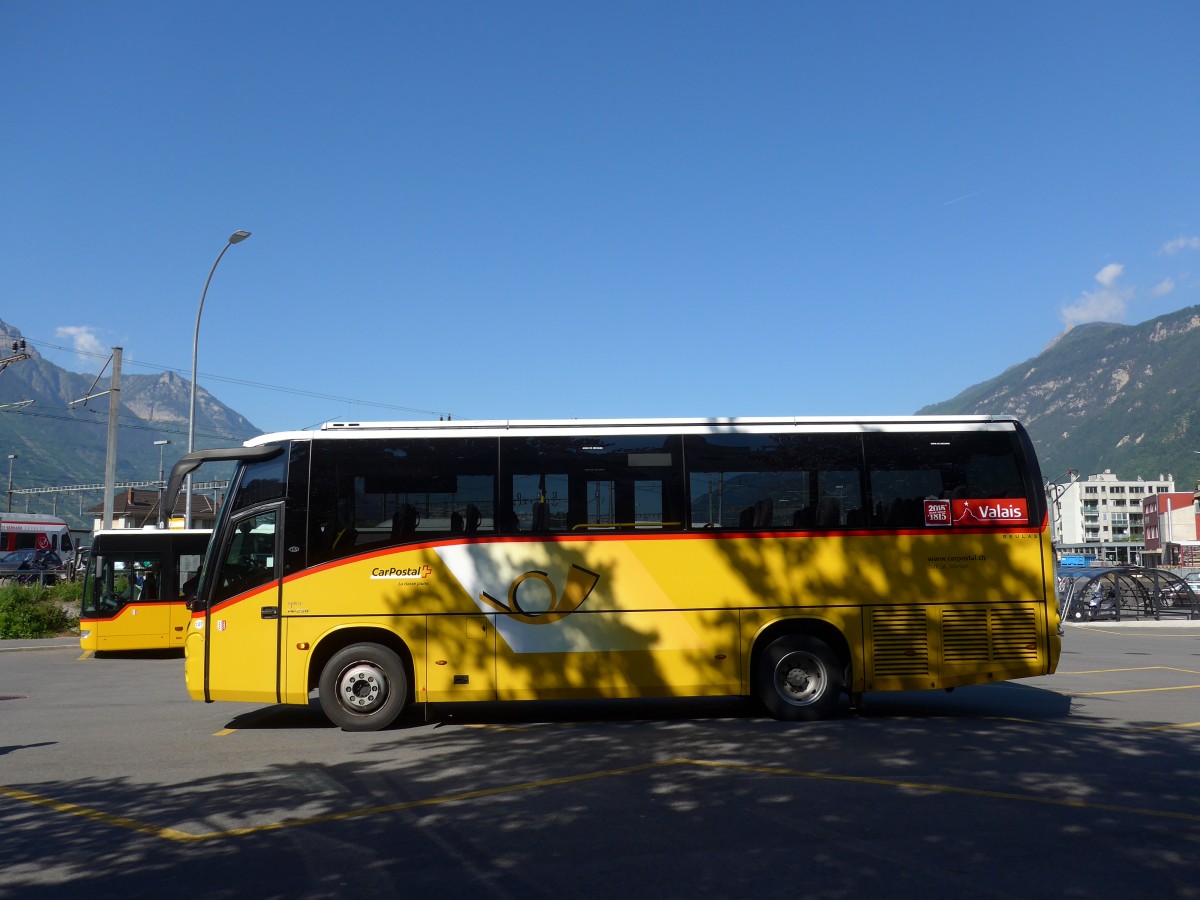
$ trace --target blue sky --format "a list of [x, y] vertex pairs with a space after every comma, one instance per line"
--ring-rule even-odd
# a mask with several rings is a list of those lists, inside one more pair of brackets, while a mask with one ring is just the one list
[[4, 196], [0, 217], [0, 318], [19, 328], [49, 360], [94, 373], [114, 346], [123, 346], [125, 372], [189, 371], [197, 306], [211, 265], [235, 229], [253, 236], [225, 253], [208, 292], [200, 329], [199, 383], [267, 431], [339, 419], [484, 418], [874, 414], [910, 414], [1035, 355], [1068, 325], [1097, 320], [1135, 323], [1200, 302], [1200, 180], [1197, 176], [1200, 6], [1192, 2], [562, 3], [71, 2], [8, 0], [0, 5]]

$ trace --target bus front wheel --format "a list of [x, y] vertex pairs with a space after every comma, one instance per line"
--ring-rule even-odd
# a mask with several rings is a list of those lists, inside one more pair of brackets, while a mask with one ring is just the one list
[[399, 716], [407, 700], [408, 685], [402, 662], [394, 652], [379, 644], [363, 643], [349, 646], [335, 653], [323, 668], [319, 683], [319, 698], [323, 711], [332, 722], [346, 731], [373, 731], [385, 728]]
[[841, 667], [837, 656], [825, 642], [811, 635], [795, 634], [780, 637], [770, 643], [757, 659], [755, 675], [755, 691], [759, 700], [775, 718], [788, 721], [815, 720], [828, 716], [836, 706], [843, 688]]

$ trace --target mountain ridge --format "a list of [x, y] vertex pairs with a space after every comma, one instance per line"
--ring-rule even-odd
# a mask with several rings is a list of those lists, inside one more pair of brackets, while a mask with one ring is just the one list
[[[0, 460], [15, 454], [9, 461], [14, 490], [103, 483], [107, 446], [108, 396], [101, 396], [85, 404], [75, 403], [89, 394], [109, 390], [110, 378], [68, 371], [46, 360], [31, 344], [23, 350], [30, 358], [10, 363], [0, 374]], [[144, 375], [122, 372], [120, 384], [120, 411], [116, 467], [116, 482], [157, 481], [161, 459], [166, 471], [186, 451], [190, 382], [173, 372]], [[196, 448], [238, 445], [262, 431], [199, 385], [196, 406]], [[58, 493], [34, 494], [15, 495], [12, 510], [63, 514]], [[19, 329], [0, 320], [0, 347], [5, 357], [12, 355], [11, 346], [24, 338]], [[103, 499], [97, 491], [86, 500], [82, 493], [71, 517], [73, 522], [83, 521], [83, 508]], [[170, 440], [170, 445], [157, 446], [155, 440]], [[74, 506], [75, 495], [66, 495]]]
[[1104, 322], [1081, 324], [1055, 337], [1040, 354], [1015, 365], [991, 379], [969, 387], [951, 399], [923, 407], [919, 414], [1007, 413], [1018, 417], [1026, 426], [1042, 463], [1043, 474], [1056, 480], [1069, 469], [1085, 475], [1111, 470], [1123, 478], [1173, 476], [1179, 489], [1190, 489], [1200, 474], [1200, 376], [1195, 361], [1200, 358], [1200, 306], [1193, 306], [1132, 325]]

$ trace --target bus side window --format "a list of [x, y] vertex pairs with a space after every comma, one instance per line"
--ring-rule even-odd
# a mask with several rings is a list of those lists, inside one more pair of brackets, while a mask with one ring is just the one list
[[513, 511], [500, 520], [500, 530], [537, 533], [664, 530], [684, 526], [681, 439], [672, 435], [597, 435], [564, 437], [557, 436], [505, 438], [501, 443], [501, 507]]
[[496, 441], [492, 439], [435, 440], [416, 438], [411, 439], [334, 442], [313, 448], [311, 500], [307, 513], [308, 525], [307, 541], [310, 564], [341, 558], [366, 550], [457, 535], [480, 534], [495, 531]]
[[909, 432], [869, 434], [865, 436], [872, 507], [871, 525], [888, 528], [925, 527], [924, 500], [988, 499], [1008, 496], [1025, 497], [1018, 455], [1011, 434], [1000, 432]]
[[685, 456], [688, 468], [692, 528], [778, 529], [855, 527], [862, 522], [861, 451], [857, 434], [732, 434], [720, 433], [685, 437]]

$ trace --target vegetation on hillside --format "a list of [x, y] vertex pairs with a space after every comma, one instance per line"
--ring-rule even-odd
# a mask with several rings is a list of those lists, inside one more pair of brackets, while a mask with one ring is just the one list
[[1060, 480], [1069, 468], [1084, 477], [1110, 469], [1122, 479], [1173, 477], [1178, 490], [1190, 490], [1200, 477], [1200, 369], [1194, 364], [1200, 353], [1200, 307], [1192, 307], [1135, 325], [1091, 323], [1069, 330], [1038, 355], [979, 385], [967, 389], [953, 399], [921, 409], [921, 413], [1004, 413], [1016, 416], [1026, 424], [1047, 477]]

